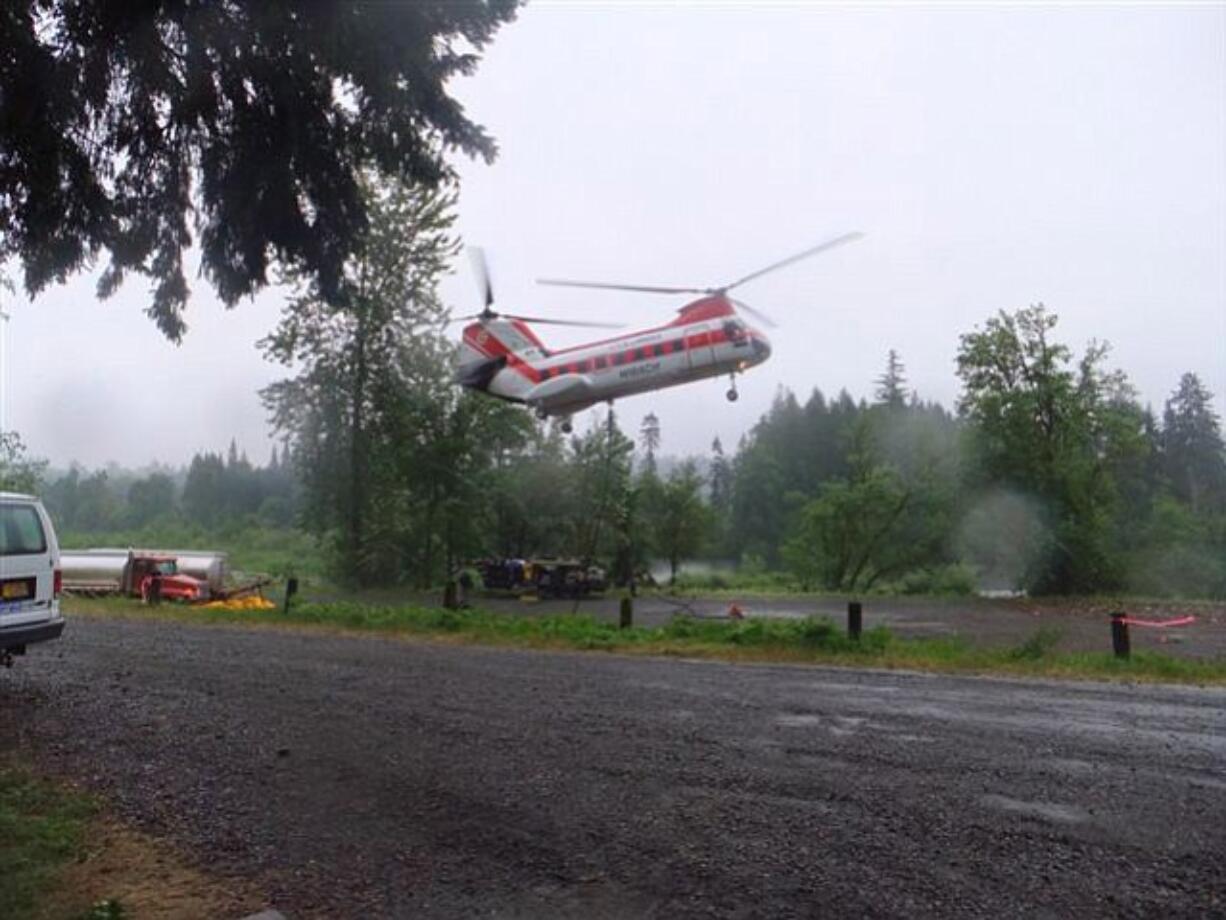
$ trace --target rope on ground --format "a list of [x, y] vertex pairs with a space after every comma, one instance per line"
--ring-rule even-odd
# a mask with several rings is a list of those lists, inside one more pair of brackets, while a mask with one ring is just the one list
[[1192, 615], [1188, 615], [1183, 617], [1164, 621], [1140, 619], [1139, 618], [1127, 617], [1122, 618], [1122, 622], [1131, 625], [1153, 628], [1158, 628], [1175, 627], [1188, 625], [1196, 621], [1196, 617]]

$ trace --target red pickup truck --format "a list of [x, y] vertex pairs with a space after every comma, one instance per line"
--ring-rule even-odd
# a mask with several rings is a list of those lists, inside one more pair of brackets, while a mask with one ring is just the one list
[[208, 586], [205, 581], [178, 572], [176, 559], [172, 556], [139, 555], [131, 558], [131, 580], [138, 588], [141, 599], [148, 603], [156, 597], [165, 600], [192, 601], [208, 600], [209, 595]]

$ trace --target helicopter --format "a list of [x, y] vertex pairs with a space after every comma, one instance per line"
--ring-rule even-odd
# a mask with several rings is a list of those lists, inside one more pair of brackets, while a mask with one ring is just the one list
[[500, 399], [529, 406], [541, 420], [558, 416], [563, 432], [571, 432], [571, 416], [598, 403], [727, 374], [731, 383], [726, 395], [729, 402], [737, 399], [736, 375], [764, 362], [772, 355], [768, 336], [745, 320], [747, 316], [772, 329], [776, 325], [768, 316], [729, 296], [730, 291], [764, 275], [862, 237], [858, 231], [838, 236], [724, 285], [708, 288], [626, 284], [538, 278], [539, 284], [657, 294], [697, 294], [701, 296], [678, 309], [676, 316], [663, 325], [562, 349], [548, 349], [528, 324], [548, 324], [613, 329], [621, 325], [496, 312], [492, 285], [483, 250], [472, 248], [470, 254], [484, 298], [484, 310], [455, 320], [472, 321], [463, 331], [455, 382]]

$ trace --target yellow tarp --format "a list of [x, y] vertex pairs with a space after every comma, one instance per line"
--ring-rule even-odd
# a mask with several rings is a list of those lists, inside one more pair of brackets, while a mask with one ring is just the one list
[[249, 596], [223, 600], [213, 601], [198, 606], [208, 609], [243, 610], [267, 610], [274, 609], [278, 606], [272, 601], [259, 596]]

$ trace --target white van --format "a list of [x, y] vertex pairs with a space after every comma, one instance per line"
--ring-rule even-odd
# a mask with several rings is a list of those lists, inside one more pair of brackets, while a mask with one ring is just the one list
[[0, 664], [11, 665], [13, 655], [24, 654], [28, 645], [57, 638], [61, 635], [64, 625], [59, 602], [62, 585], [59, 548], [51, 522], [39, 499], [28, 495], [0, 492]]

